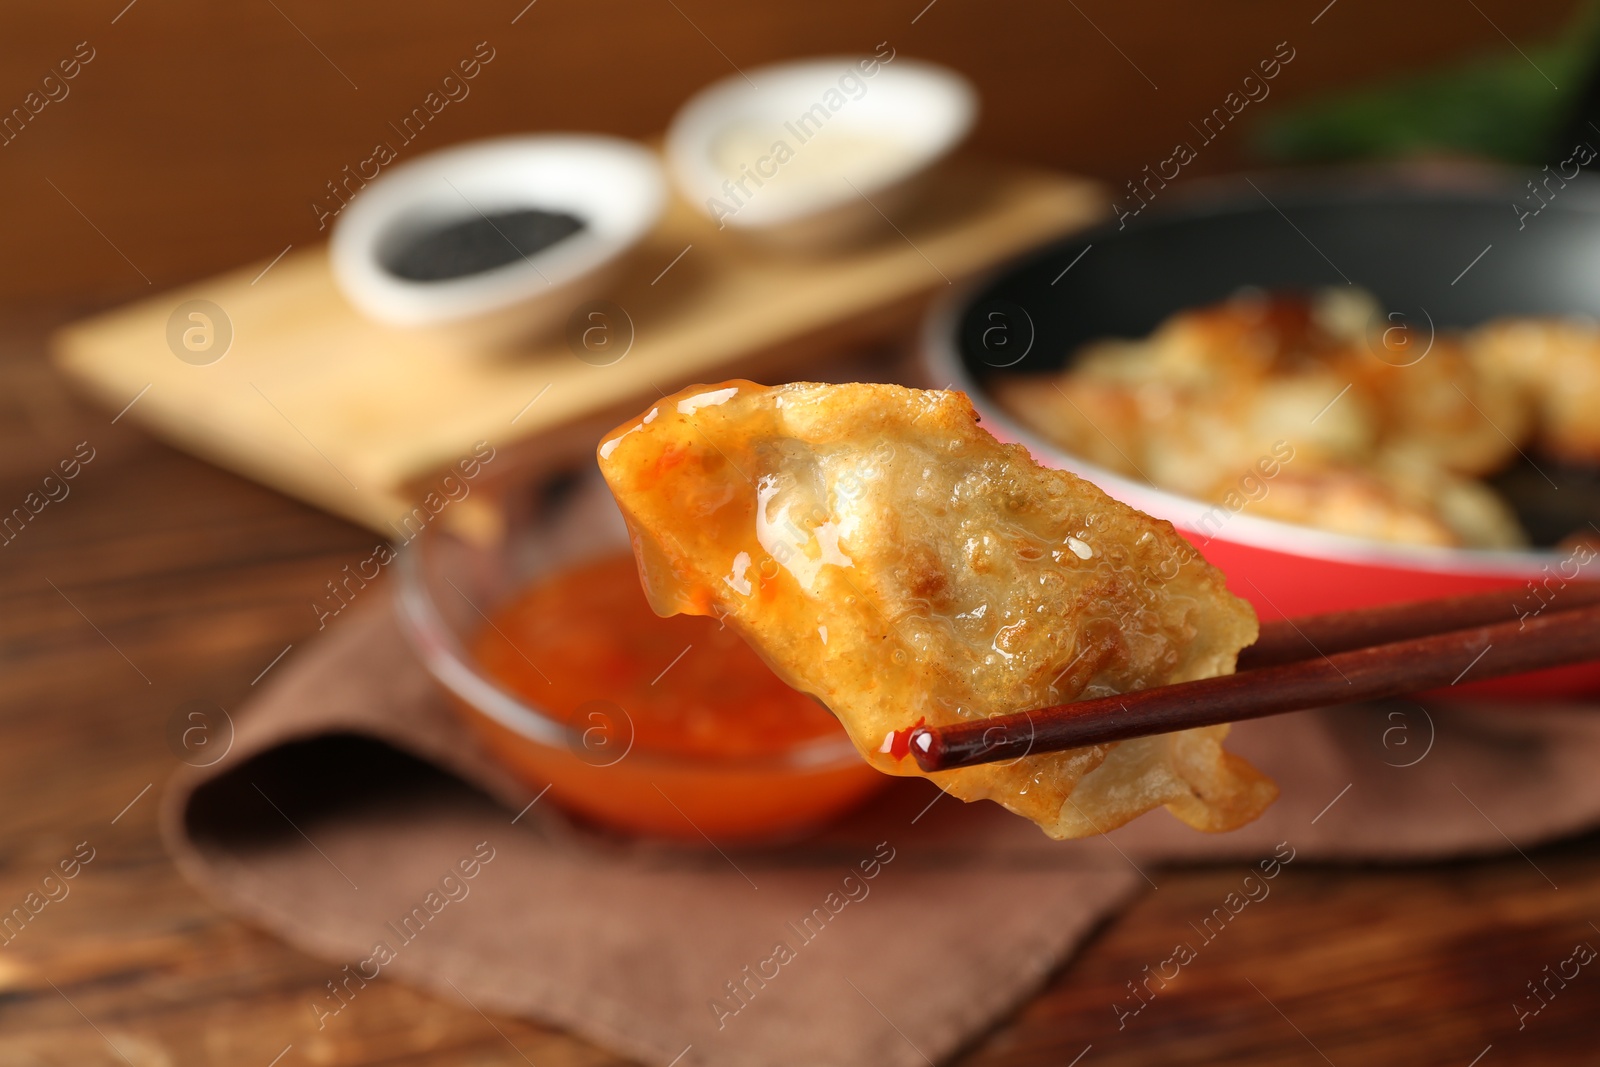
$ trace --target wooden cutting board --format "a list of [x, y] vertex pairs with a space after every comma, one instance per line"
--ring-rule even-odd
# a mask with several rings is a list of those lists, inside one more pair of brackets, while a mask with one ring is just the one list
[[[633, 343], [621, 360], [606, 366], [592, 353], [580, 359], [563, 334], [496, 355], [459, 349], [446, 337], [386, 328], [359, 315], [335, 287], [324, 246], [303, 249], [75, 323], [54, 337], [57, 364], [108, 407], [126, 417], [200, 456], [380, 531], [412, 506], [422, 487], [484, 440], [501, 450], [585, 417], [624, 409], [699, 380], [797, 370], [839, 346], [908, 335], [929, 300], [1018, 253], [1104, 214], [1105, 194], [1085, 180], [971, 160], [957, 160], [932, 177], [922, 210], [884, 223], [881, 239], [845, 252], [809, 257], [759, 247], [732, 231], [721, 231], [687, 204], [674, 202], [609, 298], [632, 321]], [[189, 322], [180, 304], [210, 300], [231, 323], [232, 341], [223, 357], [203, 365], [179, 359], [168, 329], [177, 312], [176, 337]]]

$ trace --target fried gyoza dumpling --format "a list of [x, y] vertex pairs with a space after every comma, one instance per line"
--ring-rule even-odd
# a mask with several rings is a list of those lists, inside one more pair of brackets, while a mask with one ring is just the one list
[[1520, 388], [1505, 388], [1481, 374], [1456, 338], [1438, 335], [1423, 343], [1399, 326], [1367, 336], [1385, 323], [1373, 298], [1359, 290], [1331, 289], [1313, 297], [1248, 292], [1211, 306], [1173, 314], [1146, 339], [1101, 341], [1085, 345], [1062, 373], [997, 377], [992, 387], [996, 397], [1024, 423], [1070, 452], [1103, 467], [1191, 496], [1224, 503], [1261, 458], [1291, 445], [1293, 468], [1269, 485], [1269, 494], [1251, 507], [1255, 514], [1359, 536], [1418, 544], [1491, 548], [1519, 547], [1526, 540], [1511, 511], [1488, 490], [1463, 478], [1503, 467], [1529, 432], [1530, 408]]
[[1478, 328], [1468, 336], [1473, 358], [1481, 371], [1503, 389], [1522, 392], [1536, 404], [1540, 447], [1547, 453], [1574, 465], [1600, 463], [1600, 327], [1592, 321], [1577, 319], [1510, 319], [1494, 321]]
[[1378, 415], [1382, 426], [1379, 454], [1404, 454], [1443, 471], [1472, 476], [1489, 474], [1506, 465], [1531, 435], [1534, 411], [1520, 390], [1508, 389], [1478, 371], [1463, 344], [1454, 336], [1437, 336], [1426, 354], [1412, 363], [1388, 363], [1363, 353], [1354, 353], [1341, 367]]
[[[1263, 497], [1249, 502], [1252, 514], [1359, 537], [1415, 545], [1509, 549], [1525, 547], [1526, 539], [1514, 513], [1500, 496], [1483, 483], [1397, 456], [1372, 466], [1324, 465], [1284, 471], [1271, 481]], [[1221, 500], [1225, 491], [1237, 492], [1237, 485], [1221, 487], [1212, 498]]]
[[1293, 442], [1296, 463], [1302, 468], [1369, 453], [1377, 435], [1376, 419], [1365, 404], [1343, 400], [1329, 408], [1328, 404], [1350, 380], [1327, 370], [1276, 378], [1256, 378], [1206, 385], [1167, 382], [1153, 369], [1148, 380], [1125, 384], [1112, 381], [1099, 359], [1052, 377], [1014, 375], [995, 381], [991, 389], [998, 400], [1030, 427], [1068, 451], [1107, 468], [1189, 496], [1206, 497], [1214, 486], [1235, 482], [1280, 442]]
[[1149, 338], [1133, 341], [1100, 341], [1083, 346], [1063, 372], [1052, 376], [1006, 376], [993, 383], [996, 396], [1030, 426], [1073, 453], [1166, 489], [1204, 498], [1216, 486], [1235, 482], [1278, 442], [1291, 442], [1299, 468], [1371, 452], [1381, 431], [1376, 414], [1361, 396], [1328, 403], [1348, 390], [1352, 379], [1337, 364], [1353, 341], [1321, 323], [1312, 303], [1297, 297], [1245, 294], [1212, 306], [1173, 314]]
[[[914, 762], [885, 745], [888, 734], [918, 724], [941, 725], [1233, 671], [1236, 654], [1258, 634], [1253, 612], [1170, 526], [1121, 504], [1070, 473], [1038, 467], [1020, 446], [1001, 444], [981, 428], [965, 394], [869, 384], [764, 386], [736, 381], [686, 389], [616, 431], [599, 446], [599, 464], [629, 524], [646, 591], [657, 612], [725, 615], [791, 685], [814, 695], [836, 713], [867, 760], [890, 774], [921, 774]], [[1277, 793], [1271, 782], [1220, 746], [1227, 727], [1214, 727], [938, 773], [930, 777], [958, 798], [995, 800], [1061, 839], [1107, 831], [1160, 804], [1197, 829], [1228, 830], [1256, 817]]]

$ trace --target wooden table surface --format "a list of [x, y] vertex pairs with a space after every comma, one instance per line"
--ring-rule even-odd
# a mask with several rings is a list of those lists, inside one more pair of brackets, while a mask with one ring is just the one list
[[[258, 1065], [336, 1065], [565, 1065], [624, 1062], [577, 1039], [509, 1018], [490, 1018], [385, 980], [374, 984], [346, 1025], [319, 1033], [307, 1004], [326, 980], [326, 966], [218, 911], [180, 880], [155, 833], [156, 794], [176, 764], [166, 730], [180, 704], [201, 697], [237, 708], [275, 657], [316, 639], [309, 599], [326, 577], [371, 547], [368, 533], [170, 449], [72, 397], [44, 364], [39, 329], [7, 335], [0, 391], [0, 495], [18, 501], [83, 440], [96, 453], [63, 500], [49, 504], [0, 554], [0, 909], [9, 911], [82, 842], [95, 851], [63, 900], [51, 903], [0, 951], [0, 1064]], [[1596, 1062], [1598, 976], [1585, 974], [1519, 1033], [1512, 1005], [1543, 966], [1565, 959], [1579, 940], [1600, 941], [1600, 837], [1590, 837], [1530, 853], [1558, 891], [1521, 856], [1411, 868], [1291, 867], [1271, 894], [1122, 1033], [1110, 1008], [1144, 964], [1164, 958], [1192, 916], [1206, 912], [1237, 883], [1242, 867], [1152, 871], [1159, 886], [1109, 924], [1028, 1003], [960, 1060], [971, 1067], [1064, 1067], [1091, 1044], [1083, 1064], [1467, 1064], [1492, 1044], [1483, 1065]]]
[[[307, 1004], [326, 978], [326, 966], [217, 911], [180, 880], [156, 838], [155, 798], [176, 762], [165, 735], [176, 708], [197, 697], [236, 707], [286, 646], [291, 657], [315, 639], [310, 601], [330, 575], [370, 550], [370, 534], [159, 445], [130, 423], [75, 399], [42, 358], [47, 329], [81, 313], [315, 240], [311, 203], [328, 179], [485, 37], [501, 52], [468, 101], [444, 114], [428, 146], [537, 125], [649, 134], [692, 88], [741, 66], [790, 55], [869, 49], [881, 39], [969, 71], [989, 102], [980, 148], [1122, 180], [1168, 154], [1175, 129], [1211, 108], [1276, 41], [1292, 39], [1300, 57], [1279, 81], [1274, 103], [1428, 59], [1530, 45], [1563, 23], [1571, 1], [1384, 4], [1379, 0], [1202, 6], [827, 0], [812, 4], [558, 2], [446, 5], [406, 2], [211, 4], [198, 0], [99, 0], [83, 4], [17, 3], [0, 12], [0, 103], [8, 109], [84, 38], [97, 50], [93, 64], [0, 155], [0, 216], [8, 254], [0, 260], [0, 512], [10, 512], [82, 441], [95, 459], [0, 555], [0, 914], [21, 903], [81, 842], [94, 860], [0, 952], [0, 1065], [571, 1065], [621, 1062], [570, 1036], [437, 1000], [386, 980], [373, 984], [347, 1026], [318, 1034]], [[1208, 910], [1242, 875], [1238, 867], [1152, 871], [1160, 886], [1104, 927], [1037, 997], [965, 1053], [965, 1065], [1238, 1064], [1535, 1064], [1600, 1062], [1595, 1021], [1600, 975], [1585, 972], [1521, 1032], [1512, 1007], [1528, 981], [1600, 930], [1600, 836], [1531, 851], [1550, 883], [1520, 856], [1424, 867], [1290, 867], [1271, 894], [1122, 1033], [1110, 1008], [1145, 963], [1163, 958], [1189, 917]], [[1238, 164], [1240, 140], [1208, 148], [1195, 173]]]

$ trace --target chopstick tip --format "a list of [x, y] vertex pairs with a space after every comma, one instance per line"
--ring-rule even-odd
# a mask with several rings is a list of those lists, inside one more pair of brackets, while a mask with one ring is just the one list
[[877, 751], [899, 761], [909, 755], [915, 758], [920, 768], [925, 772], [943, 769], [946, 752], [943, 738], [937, 731], [926, 726], [924, 719], [919, 718], [912, 726], [888, 731]]

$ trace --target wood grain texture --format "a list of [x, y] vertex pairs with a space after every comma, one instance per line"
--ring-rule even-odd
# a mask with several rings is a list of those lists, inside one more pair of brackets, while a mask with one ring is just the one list
[[[82, 841], [97, 851], [63, 900], [50, 904], [0, 952], [0, 1063], [26, 1065], [271, 1064], [349, 1066], [609, 1065], [623, 1062], [572, 1037], [381, 981], [322, 1032], [308, 1006], [330, 968], [216, 911], [179, 879], [156, 840], [154, 797], [176, 762], [165, 733], [177, 707], [197, 697], [237, 708], [275, 656], [291, 645], [279, 668], [316, 638], [311, 602], [329, 576], [370, 551], [371, 534], [152, 442], [138, 429], [77, 402], [44, 369], [44, 324], [0, 336], [0, 397], [28, 397], [0, 417], [0, 500], [20, 500], [78, 441], [92, 441], [97, 457], [0, 555], [0, 812], [0, 904], [9, 910]], [[1593, 837], [1516, 856], [1415, 868], [1293, 867], [1123, 1029], [1112, 1005], [1129, 1003], [1126, 983], [1142, 979], [1239, 882], [1244, 866], [1149, 871], [1159, 886], [1104, 929], [1038, 996], [961, 1058], [968, 1067], [1063, 1067], [1090, 1045], [1082, 1064], [1468, 1064], [1488, 1045], [1490, 1065], [1587, 1062], [1600, 976], [1585, 972], [1520, 1032], [1512, 1006], [1545, 965], [1564, 960], [1578, 941], [1600, 942], [1600, 839]]]
[[[480, 40], [498, 51], [465, 100], [447, 107], [416, 142], [417, 152], [491, 134], [545, 129], [594, 131], [642, 138], [662, 130], [680, 101], [714, 79], [789, 57], [871, 51], [884, 40], [899, 53], [948, 64], [974, 78], [984, 105], [972, 147], [982, 153], [1100, 177], [1118, 187], [1161, 159], [1282, 40], [1297, 50], [1261, 111], [1329, 88], [1466, 55], [1510, 56], [1560, 32], [1576, 0], [1496, 0], [1340, 1], [1313, 23], [1328, 0], [1188, 5], [1167, 0], [987, 3], [956, 0], [826, 0], [796, 5], [722, 0], [486, 0], [458, 5], [425, 0], [218, 2], [207, 0], [15, 0], [0, 12], [0, 107], [11, 108], [81, 40], [98, 51], [61, 103], [48, 105], [15, 142], [0, 150], [0, 196], [10, 254], [0, 261], [0, 299], [20, 304], [66, 292], [87, 310], [271, 258], [291, 242], [302, 247], [319, 236], [313, 203], [346, 164], [353, 165]], [[1243, 123], [1205, 148], [1187, 172], [1215, 173], [1239, 166], [1249, 133]]]

